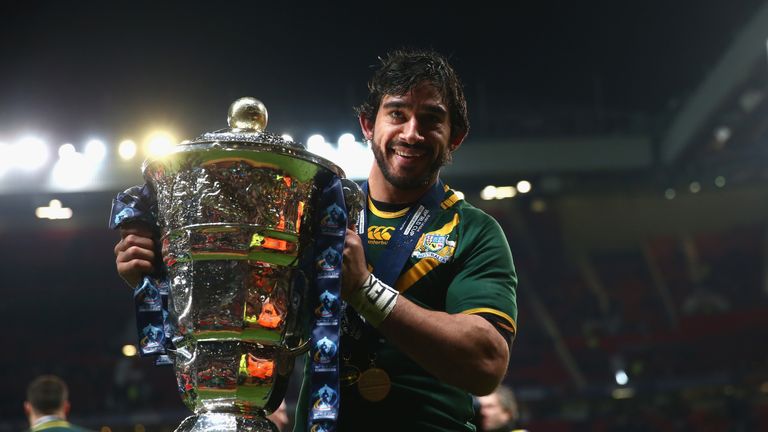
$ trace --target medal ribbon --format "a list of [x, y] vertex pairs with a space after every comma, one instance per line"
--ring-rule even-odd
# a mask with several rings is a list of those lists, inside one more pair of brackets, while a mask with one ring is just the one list
[[[424, 193], [417, 202], [412, 205], [399, 228], [391, 235], [385, 250], [379, 257], [373, 267], [373, 273], [380, 280], [391, 287], [395, 286], [396, 281], [419, 239], [429, 224], [439, 212], [440, 204], [445, 193], [443, 183], [438, 179], [433, 186]], [[366, 375], [373, 380], [373, 391], [363, 394], [363, 388], [358, 390], [365, 399], [375, 402], [381, 400], [386, 397], [390, 388], [382, 389], [381, 386], [385, 383], [389, 386], [389, 378], [385, 371], [376, 367], [372, 356], [369, 369], [360, 376], [358, 386]], [[362, 338], [365, 342], [369, 355], [376, 352], [381, 336], [371, 325], [363, 324], [361, 317], [356, 313], [347, 313], [345, 323], [348, 328], [358, 328], [362, 334]], [[362, 238], [367, 260], [370, 264], [369, 254], [368, 235], [369, 220], [366, 216], [367, 211], [362, 211], [358, 231]], [[368, 206], [369, 192], [368, 183], [364, 182], [362, 188]]]
[[341, 272], [345, 234], [348, 220], [341, 182], [338, 177], [334, 177], [328, 186], [323, 189], [318, 205], [318, 210], [314, 226], [317, 227], [312, 254], [314, 258], [310, 281], [313, 286], [310, 292], [315, 293], [315, 298], [310, 355], [310, 400], [307, 430], [312, 431], [322, 430], [329, 432], [336, 431], [340, 403], [339, 382], [339, 342], [341, 314]]
[[[155, 274], [144, 276], [134, 289], [133, 295], [136, 318], [139, 351], [142, 356], [157, 356], [156, 364], [171, 364], [170, 360], [167, 355], [167, 350], [172, 348], [170, 327], [168, 317], [168, 303], [170, 288], [166, 267], [159, 257], [154, 264], [157, 270]], [[145, 184], [144, 186], [135, 186], [121, 193], [113, 200], [109, 223], [109, 229], [118, 229], [122, 224], [134, 221], [139, 221], [147, 224], [156, 229], [157, 202], [149, 187]], [[160, 257], [159, 249], [156, 238], [156, 256]]]
[[[380, 280], [393, 288], [407, 260], [410, 256], [419, 238], [439, 210], [441, 201], [445, 193], [443, 183], [438, 179], [435, 183], [416, 203], [412, 205], [400, 227], [392, 233], [385, 250], [379, 257], [376, 263], [373, 263], [374, 275]], [[364, 218], [359, 225], [362, 230], [363, 246], [368, 257], [368, 217]], [[368, 185], [367, 181], [361, 185], [366, 198], [366, 206], [368, 201]]]

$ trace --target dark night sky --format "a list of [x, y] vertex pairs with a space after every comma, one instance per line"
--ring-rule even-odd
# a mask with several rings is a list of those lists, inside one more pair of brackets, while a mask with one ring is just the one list
[[446, 2], [355, 2], [285, 2], [280, 6], [219, 0], [214, 2], [68, 1], [10, 1], [0, 8], [0, 141], [26, 130], [41, 130], [62, 141], [75, 141], [96, 133], [108, 140], [143, 133], [151, 126], [170, 126], [186, 137], [225, 126], [227, 104], [241, 95], [260, 97], [270, 110], [270, 131], [291, 133], [303, 142], [310, 133], [319, 132], [334, 140], [341, 132], [357, 129], [352, 107], [362, 99], [370, 67], [385, 50], [405, 46], [430, 47], [451, 56], [465, 83], [473, 125], [472, 137], [639, 132], [652, 132], [655, 125], [692, 91], [722, 53], [738, 29], [763, 2], [753, 1], [508, 2], [502, 9], [499, 2], [462, 2], [461, 7], [445, 8]]

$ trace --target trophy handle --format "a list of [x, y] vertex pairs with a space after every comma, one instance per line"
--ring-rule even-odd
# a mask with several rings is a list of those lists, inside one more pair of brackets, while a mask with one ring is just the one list
[[348, 227], [355, 230], [360, 219], [360, 215], [365, 207], [365, 196], [359, 185], [354, 181], [347, 178], [341, 178], [342, 187], [348, 216]]
[[303, 354], [309, 350], [310, 346], [310, 339], [305, 340], [295, 347], [283, 347], [283, 354], [295, 357]]
[[[280, 354], [289, 357], [293, 357], [301, 355], [309, 350], [311, 338], [301, 330], [303, 324], [298, 324], [298, 328], [295, 323], [289, 326], [289, 330], [285, 335], [284, 341], [279, 350]], [[302, 306], [308, 297], [308, 293], [309, 281], [306, 274], [301, 269], [296, 269], [292, 277], [293, 280], [291, 294], [292, 298], [291, 303], [294, 311], [293, 315], [294, 319], [303, 314], [306, 305]], [[293, 346], [289, 346], [290, 341], [296, 344]]]

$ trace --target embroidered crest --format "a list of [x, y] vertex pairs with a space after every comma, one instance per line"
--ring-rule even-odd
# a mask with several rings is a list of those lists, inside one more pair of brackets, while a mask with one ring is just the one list
[[447, 235], [431, 234], [425, 235], [424, 244], [429, 251], [433, 252], [437, 252], [445, 247]]
[[451, 234], [440, 234], [436, 232], [432, 232], [424, 234], [418, 243], [411, 256], [416, 259], [420, 259], [428, 257], [436, 259], [441, 263], [447, 263], [453, 256], [456, 245], [456, 241], [450, 239]]

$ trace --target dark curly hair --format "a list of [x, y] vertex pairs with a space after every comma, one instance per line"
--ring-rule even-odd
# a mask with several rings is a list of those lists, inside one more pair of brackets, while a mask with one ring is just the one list
[[403, 95], [422, 84], [427, 83], [435, 87], [439, 92], [449, 109], [451, 124], [451, 137], [455, 137], [460, 133], [466, 133], [469, 129], [469, 122], [465, 97], [460, 79], [445, 57], [438, 53], [430, 50], [402, 49], [390, 52], [384, 57], [379, 57], [380, 64], [368, 84], [369, 93], [366, 99], [356, 110], [357, 114], [363, 116], [371, 122], [375, 120], [383, 95]]

